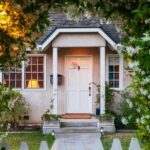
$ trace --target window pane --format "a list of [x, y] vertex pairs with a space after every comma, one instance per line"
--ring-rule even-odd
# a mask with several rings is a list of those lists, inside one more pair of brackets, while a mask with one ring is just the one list
[[43, 64], [43, 57], [38, 57], [38, 64]]
[[5, 87], [9, 87], [9, 80], [5, 80], [3, 84]]
[[31, 73], [26, 73], [26, 80], [30, 80], [31, 78]]
[[37, 73], [32, 73], [32, 79], [37, 79]]
[[16, 79], [19, 80], [21, 80], [22, 77], [21, 76], [22, 74], [21, 73], [17, 73], [16, 75]]
[[4, 80], [7, 79], [9, 79], [9, 74], [7, 73], [3, 73], [3, 76]]
[[10, 79], [15, 79], [15, 73], [10, 73]]
[[109, 66], [109, 72], [113, 72], [113, 66]]
[[28, 87], [29, 81], [26, 81], [25, 83], [26, 85], [24, 86]]
[[31, 72], [31, 65], [27, 65], [26, 70], [26, 72]]
[[32, 57], [32, 64], [37, 64], [37, 57]]
[[115, 87], [118, 88], [119, 88], [119, 81], [115, 81]]
[[39, 73], [38, 75], [38, 79], [41, 80], [43, 80], [43, 73]]
[[41, 89], [42, 88], [44, 87], [43, 82], [44, 81], [39, 81], [39, 85]]
[[109, 73], [109, 80], [115, 79], [113, 77], [113, 73]]
[[119, 79], [119, 73], [115, 73], [115, 79]]
[[115, 71], [118, 72], [119, 72], [119, 65], [116, 65], [115, 67]]
[[15, 87], [15, 81], [13, 80], [14, 81], [10, 81], [10, 87]]
[[43, 65], [38, 65], [38, 72], [43, 72]]
[[113, 87], [113, 81], [109, 81], [110, 88], [111, 87]]
[[37, 65], [32, 65], [32, 72], [37, 72]]
[[21, 81], [17, 81], [16, 84], [16, 88], [21, 88]]

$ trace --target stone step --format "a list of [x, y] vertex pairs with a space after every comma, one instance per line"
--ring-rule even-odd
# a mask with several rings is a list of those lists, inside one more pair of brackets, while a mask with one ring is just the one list
[[64, 127], [60, 128], [60, 130], [58, 130], [55, 132], [60, 134], [61, 132], [61, 134], [64, 133], [99, 133], [100, 131], [100, 129], [96, 127]]
[[60, 119], [60, 123], [61, 127], [97, 127], [97, 119]]

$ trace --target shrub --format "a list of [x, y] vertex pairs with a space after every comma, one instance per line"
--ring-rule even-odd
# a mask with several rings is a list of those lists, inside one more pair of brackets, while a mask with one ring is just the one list
[[106, 114], [99, 115], [98, 118], [101, 119], [114, 119], [114, 116], [113, 115], [109, 113], [104, 113]]
[[48, 121], [57, 120], [62, 117], [60, 116], [62, 115], [52, 114], [53, 110], [53, 103], [54, 99], [50, 99], [50, 105], [48, 110], [43, 114], [41, 118], [43, 121]]
[[11, 127], [14, 128], [16, 128], [16, 126], [18, 123], [22, 123], [24, 121], [24, 117], [30, 110], [29, 105], [25, 100], [24, 98], [19, 91], [16, 91], [11, 88], [6, 88], [1, 85], [0, 86], [0, 115], [1, 125], [4, 124], [11, 123]]
[[134, 96], [131, 92], [130, 88], [129, 87], [125, 89], [121, 94], [122, 99], [121, 100], [120, 106], [120, 110], [122, 118], [122, 122], [125, 126], [127, 128], [133, 129], [137, 128], [137, 122], [136, 124], [137, 117], [138, 119], [140, 115], [138, 111], [137, 112], [138, 108], [134, 105], [132, 103], [133, 98], [134, 100]]

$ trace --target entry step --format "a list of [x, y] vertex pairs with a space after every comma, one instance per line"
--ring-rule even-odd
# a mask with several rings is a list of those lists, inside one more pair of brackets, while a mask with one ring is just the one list
[[98, 121], [98, 120], [94, 118], [92, 119], [60, 119], [60, 123], [61, 127], [97, 127]]

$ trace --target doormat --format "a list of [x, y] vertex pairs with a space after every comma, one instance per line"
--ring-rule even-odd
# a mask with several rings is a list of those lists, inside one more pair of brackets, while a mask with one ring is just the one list
[[92, 115], [90, 114], [66, 114], [61, 117], [64, 119], [91, 119], [92, 117]]

